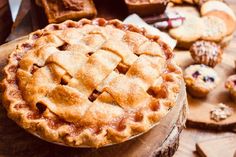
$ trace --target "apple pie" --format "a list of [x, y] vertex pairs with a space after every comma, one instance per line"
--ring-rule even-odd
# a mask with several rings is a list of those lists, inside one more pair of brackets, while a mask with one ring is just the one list
[[8, 63], [4, 69], [5, 77], [2, 84], [4, 88], [3, 103], [8, 113], [9, 117], [26, 130], [48, 141], [59, 143], [70, 146], [79, 147], [83, 146], [96, 147], [100, 147], [125, 141], [138, 134], [148, 131], [164, 117], [175, 104], [181, 88], [183, 78], [181, 69], [173, 60], [173, 53], [166, 43], [162, 42], [158, 36], [153, 36], [149, 34], [143, 29], [130, 25], [124, 24], [118, 20], [113, 20], [107, 21], [101, 18], [91, 20], [83, 19], [77, 22], [71, 21], [66, 21], [60, 24], [50, 24], [46, 28], [37, 31], [30, 34], [28, 40], [21, 44], [10, 54]]

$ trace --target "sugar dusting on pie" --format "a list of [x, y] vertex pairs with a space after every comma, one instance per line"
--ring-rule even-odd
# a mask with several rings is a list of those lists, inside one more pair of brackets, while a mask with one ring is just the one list
[[7, 109], [9, 117], [15, 121], [21, 126], [27, 130], [38, 135], [47, 140], [65, 144], [72, 146], [82, 146], [101, 147], [109, 144], [122, 142], [137, 134], [147, 131], [155, 124], [159, 122], [175, 104], [180, 91], [180, 87], [182, 80], [182, 74], [181, 70], [172, 59], [173, 54], [169, 47], [156, 36], [152, 36], [148, 34], [142, 29], [130, 25], [126, 25], [117, 20], [113, 20], [107, 21], [103, 19], [88, 20], [84, 19], [77, 22], [69, 21], [59, 24], [53, 24], [49, 25], [44, 29], [31, 33], [28, 40], [24, 43], [17, 46], [16, 50], [9, 56], [9, 62], [4, 70], [6, 74], [3, 84], [5, 88], [3, 99], [5, 108]]

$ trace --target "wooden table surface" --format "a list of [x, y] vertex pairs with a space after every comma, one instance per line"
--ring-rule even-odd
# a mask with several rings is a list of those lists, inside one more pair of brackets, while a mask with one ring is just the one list
[[[227, 137], [229, 136], [233, 138], [236, 138], [236, 134], [231, 132], [217, 132], [202, 130], [189, 128], [185, 128], [182, 133], [180, 139], [180, 145], [178, 150], [175, 154], [174, 157], [197, 157], [199, 156], [196, 151], [196, 147], [195, 146], [197, 142], [209, 140], [218, 138]], [[33, 18], [38, 15], [36, 15], [32, 14], [31, 17], [23, 16], [21, 15], [24, 15], [26, 11], [25, 9], [21, 9], [20, 16], [17, 17], [21, 20], [24, 18], [24, 23], [20, 23], [19, 21], [14, 25], [18, 27], [12, 30], [16, 30], [7, 40], [11, 40], [22, 35], [24, 35], [31, 31], [32, 31], [41, 27], [45, 25], [46, 22], [45, 19], [41, 19], [40, 23], [36, 20]], [[236, 53], [236, 34], [235, 34], [232, 42], [229, 47], [227, 47], [225, 51], [228, 53], [228, 52], [232, 53]], [[236, 12], [236, 0], [226, 0], [226, 1]], [[127, 13], [128, 12], [124, 11], [117, 10], [113, 12], [122, 12], [121, 16], [120, 14], [120, 19], [124, 18]], [[25, 6], [29, 5], [29, 3], [25, 3], [23, 7], [21, 8], [26, 8]], [[101, 16], [104, 14], [108, 14], [105, 12], [101, 12], [100, 15]], [[33, 6], [34, 10], [35, 8], [34, 4], [31, 4], [31, 9]], [[23, 0], [23, 2], [28, 2], [26, 1], [30, 2], [30, 0]], [[39, 10], [40, 13], [42, 13], [42, 10]], [[23, 27], [27, 29], [22, 30]], [[235, 147], [235, 152], [236, 150], [236, 145]], [[103, 1], [105, 0], [100, 0]]]
[[[231, 136], [232, 138], [236, 138], [236, 134], [231, 132], [216, 132], [203, 130], [188, 128], [187, 128], [183, 130], [183, 131], [180, 138], [180, 144], [178, 150], [175, 154], [174, 157], [199, 157], [199, 156], [196, 151], [196, 146], [195, 146], [197, 142], [209, 140], [219, 138]], [[232, 41], [230, 45], [225, 50], [226, 53], [236, 53], [236, 33], [234, 33], [234, 36]], [[226, 1], [236, 13], [236, 0], [226, 0]], [[236, 145], [235, 147], [235, 152], [236, 150]]]

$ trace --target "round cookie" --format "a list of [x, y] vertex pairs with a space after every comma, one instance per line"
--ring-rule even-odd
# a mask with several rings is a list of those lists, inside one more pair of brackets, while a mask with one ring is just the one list
[[213, 42], [205, 41], [197, 41], [191, 46], [190, 51], [191, 55], [195, 62], [195, 63], [204, 64], [208, 66], [213, 67], [217, 65], [217, 64], [221, 62], [222, 58], [223, 51], [222, 50], [220, 46]]
[[203, 23], [203, 22], [200, 17], [192, 16], [191, 17], [187, 17], [184, 22], [181, 26], [176, 28], [170, 29], [169, 34], [178, 41], [178, 45], [176, 46], [183, 48], [189, 49], [193, 42], [194, 42], [201, 38], [203, 29], [204, 28]]
[[195, 16], [200, 17], [200, 14], [197, 8], [193, 6], [187, 5], [175, 5], [173, 6], [169, 6], [167, 7], [166, 12], [177, 12], [182, 16], [186, 18], [186, 17], [190, 17]]
[[231, 97], [235, 102], [236, 100], [236, 74], [233, 75], [230, 76], [230, 78], [229, 76], [225, 83], [225, 88], [228, 89], [229, 92]]
[[232, 34], [235, 30], [235, 25], [236, 27], [235, 20], [231, 16], [223, 11], [215, 10], [207, 12], [204, 16], [215, 16], [221, 19], [225, 22], [227, 28], [227, 32], [226, 35], [228, 35]]
[[221, 19], [217, 17], [213, 16], [205, 16], [201, 18], [203, 22], [204, 25], [202, 33], [201, 39], [206, 40], [218, 42], [223, 39], [224, 35], [225, 37], [227, 33], [227, 28], [225, 22]]
[[236, 17], [233, 10], [226, 4], [224, 2], [213, 0], [215, 1], [210, 0], [212, 1], [208, 1], [204, 3], [203, 3], [200, 9], [201, 15], [203, 16], [209, 12], [215, 10], [223, 11], [228, 14], [235, 20], [236, 20]]
[[193, 96], [198, 98], [202, 98], [206, 96], [211, 91], [216, 87], [219, 81], [219, 77], [215, 70], [205, 65], [201, 64], [197, 64], [195, 65], [191, 65], [185, 69], [184, 74], [184, 78], [186, 85], [188, 93]]

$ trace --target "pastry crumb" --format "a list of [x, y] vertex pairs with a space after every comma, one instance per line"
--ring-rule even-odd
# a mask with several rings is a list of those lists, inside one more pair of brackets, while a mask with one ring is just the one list
[[210, 118], [215, 121], [218, 122], [226, 119], [232, 115], [233, 111], [231, 108], [222, 103], [218, 104], [215, 108], [210, 111]]

